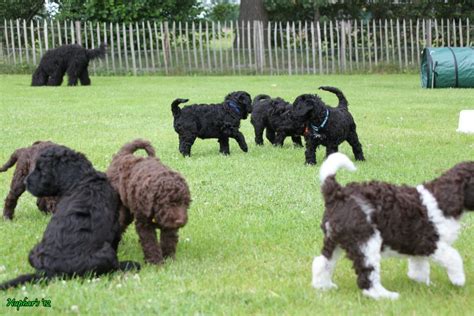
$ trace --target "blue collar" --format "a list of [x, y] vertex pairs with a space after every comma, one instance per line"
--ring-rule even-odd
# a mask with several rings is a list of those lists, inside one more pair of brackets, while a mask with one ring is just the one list
[[240, 109], [237, 103], [233, 100], [229, 100], [227, 103], [227, 104], [229, 107], [230, 108], [235, 112], [240, 115], [241, 113]]
[[323, 128], [324, 128], [327, 123], [329, 116], [329, 111], [330, 110], [326, 109], [326, 113], [325, 117], [323, 121], [319, 127], [312, 124], [310, 124], [311, 128], [315, 133], [319, 133], [319, 130]]

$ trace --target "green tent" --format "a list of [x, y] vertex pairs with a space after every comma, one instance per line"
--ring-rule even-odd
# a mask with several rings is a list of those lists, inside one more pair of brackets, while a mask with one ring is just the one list
[[423, 50], [421, 64], [421, 80], [423, 88], [446, 88], [450, 87], [461, 88], [474, 88], [474, 47], [443, 47], [441, 48], [426, 48]]

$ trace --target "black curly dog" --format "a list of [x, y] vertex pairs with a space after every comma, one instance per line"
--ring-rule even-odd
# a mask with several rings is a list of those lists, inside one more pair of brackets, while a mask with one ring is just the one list
[[305, 125], [306, 130], [305, 132], [306, 152], [305, 150], [306, 164], [316, 164], [316, 148], [320, 145], [326, 146], [326, 156], [338, 151], [338, 147], [342, 142], [347, 141], [352, 148], [356, 160], [365, 160], [360, 142], [356, 130], [356, 125], [352, 116], [348, 110], [348, 103], [344, 95], [339, 89], [333, 87], [323, 86], [318, 89], [335, 93], [339, 100], [339, 104], [336, 108], [328, 107], [317, 95], [309, 94], [304, 94], [297, 97], [293, 104], [293, 116], [299, 122]]
[[287, 102], [281, 98], [271, 98], [270, 96], [262, 94], [255, 97], [252, 106], [251, 122], [254, 127], [255, 135], [255, 141], [257, 145], [263, 145], [263, 132], [265, 131], [266, 138], [274, 145], [279, 146], [283, 146], [285, 138], [289, 136], [291, 137], [294, 145], [298, 147], [302, 147], [301, 136], [304, 135], [304, 125], [296, 121], [292, 116], [292, 104]]
[[102, 43], [97, 49], [86, 49], [81, 46], [76, 44], [64, 45], [54, 49], [48, 50], [42, 57], [39, 64], [32, 77], [32, 86], [58, 86], [62, 85], [64, 73], [68, 73], [68, 86], [75, 86], [80, 81], [81, 85], [90, 85], [91, 83], [88, 72], [88, 65], [90, 60], [104, 57], [106, 52], [106, 44]]
[[206, 139], [211, 138], [217, 138], [220, 145], [220, 153], [226, 155], [230, 154], [229, 147], [229, 138], [235, 139], [243, 151], [247, 153], [248, 149], [244, 135], [239, 131], [240, 121], [247, 118], [248, 114], [252, 112], [251, 97], [247, 92], [241, 91], [231, 93], [226, 96], [224, 102], [217, 104], [198, 104], [187, 106], [181, 109], [178, 105], [187, 102], [189, 99], [177, 99], [173, 101], [171, 108], [174, 119], [174, 128], [179, 137], [179, 151], [185, 156], [191, 156], [191, 148], [196, 138]]
[[29, 282], [37, 282], [58, 277], [64, 278], [76, 276], [99, 275], [118, 270], [127, 270], [140, 267], [138, 263], [129, 261], [119, 262], [117, 256], [117, 249], [120, 238], [120, 232], [118, 218], [119, 197], [112, 187], [103, 173], [96, 171], [84, 155], [63, 146], [56, 146], [43, 149], [37, 160], [35, 168], [25, 180], [28, 191], [37, 197], [50, 196], [58, 196], [57, 208], [45, 230], [42, 240], [29, 252], [29, 263], [36, 269], [36, 273], [23, 275], [0, 285], [0, 291]]

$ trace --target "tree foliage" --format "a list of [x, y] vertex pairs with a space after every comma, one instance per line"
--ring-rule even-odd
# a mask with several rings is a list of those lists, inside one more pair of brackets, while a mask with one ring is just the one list
[[193, 20], [201, 13], [202, 9], [197, 0], [180, 0], [178, 1], [172, 0], [111, 0], [57, 0], [60, 6], [57, 18], [60, 19], [107, 22], [132, 22], [146, 20], [163, 20], [182, 21]]
[[206, 18], [207, 18], [213, 21], [224, 21], [237, 20], [239, 15], [239, 5], [231, 3], [227, 1], [221, 1], [217, 3], [214, 3], [212, 7], [207, 11]]
[[395, 2], [386, 0], [374, 1], [355, 0], [351, 1], [307, 0], [265, 0], [265, 6], [269, 14], [270, 20], [279, 21], [311, 20], [358, 19], [377, 18], [375, 19], [396, 18], [474, 18], [474, 0], [451, 1], [437, 0], [408, 0]]
[[0, 19], [22, 19], [31, 20], [35, 15], [44, 15], [44, 0], [22, 0], [20, 1], [11, 0], [7, 1], [1, 1], [2, 3], [0, 7]]

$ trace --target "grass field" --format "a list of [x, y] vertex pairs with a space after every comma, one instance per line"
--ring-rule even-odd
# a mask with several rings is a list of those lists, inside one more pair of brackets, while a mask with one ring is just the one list
[[[338, 290], [318, 294], [310, 285], [312, 258], [320, 252], [322, 236], [319, 226], [323, 209], [317, 173], [325, 151], [318, 151], [318, 167], [304, 166], [304, 150], [293, 148], [288, 138], [284, 148], [256, 147], [253, 140], [253, 130], [249, 120], [244, 121], [241, 128], [249, 145], [249, 153], [244, 153], [231, 140], [231, 156], [218, 155], [218, 143], [213, 140], [197, 140], [192, 151], [193, 157], [185, 159], [179, 154], [177, 136], [173, 130], [170, 103], [176, 97], [188, 98], [193, 102], [207, 103], [220, 101], [231, 90], [246, 90], [253, 95], [265, 93], [293, 100], [298, 94], [316, 91], [320, 84], [336, 86], [346, 92], [367, 160], [359, 164], [357, 173], [342, 171], [337, 175], [341, 183], [377, 179], [413, 185], [431, 179], [458, 162], [474, 158], [474, 136], [456, 133], [459, 110], [473, 108], [474, 89], [421, 90], [417, 75], [397, 75], [260, 77], [93, 77], [91, 87], [31, 88], [29, 76], [2, 75], [0, 81], [0, 163], [5, 162], [16, 148], [26, 146], [39, 139], [49, 139], [85, 153], [98, 170], [106, 170], [113, 154], [124, 143], [138, 137], [151, 139], [162, 161], [183, 174], [189, 183], [193, 198], [189, 223], [182, 231], [176, 260], [159, 267], [147, 265], [137, 274], [117, 274], [93, 280], [56, 281], [48, 285], [33, 285], [0, 293], [0, 314], [17, 312], [6, 306], [7, 298], [51, 299], [52, 308], [23, 308], [19, 312], [115, 314], [246, 314], [295, 315], [338, 314], [451, 315], [472, 314], [474, 307], [474, 213], [463, 217], [463, 229], [455, 245], [464, 259], [467, 283], [463, 289], [450, 284], [445, 272], [438, 266], [432, 265], [431, 287], [416, 284], [406, 277], [407, 260], [387, 259], [382, 262], [382, 280], [385, 287], [401, 294], [399, 301], [373, 301], [363, 296], [357, 288], [355, 275], [348, 260], [342, 259], [334, 272]], [[41, 237], [49, 218], [38, 211], [31, 195], [26, 192], [20, 200], [13, 223], [0, 220], [0, 282], [33, 271], [27, 261], [28, 252]], [[134, 228], [129, 228], [119, 248], [119, 258], [144, 261]], [[2, 201], [7, 194], [12, 173], [0, 174], [0, 197]], [[331, 93], [321, 92], [322, 99], [333, 105], [338, 102]], [[344, 143], [339, 149], [353, 158], [349, 145]]]

